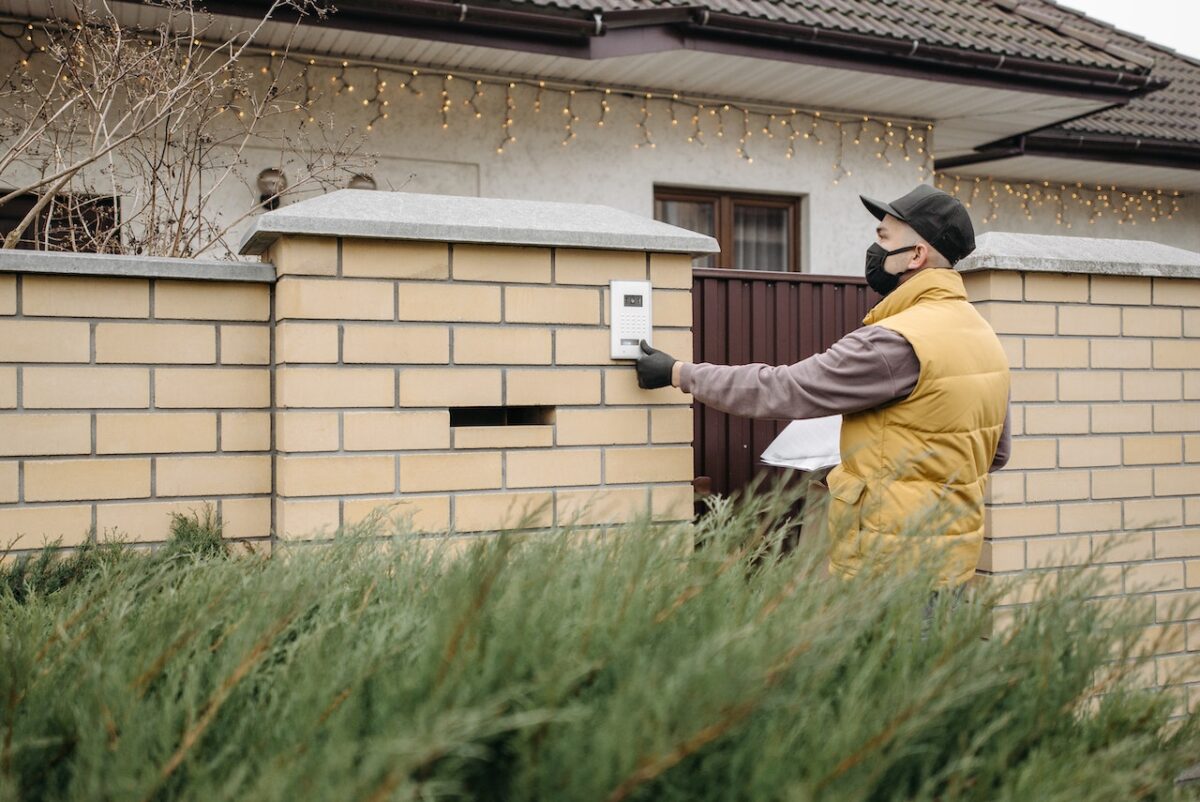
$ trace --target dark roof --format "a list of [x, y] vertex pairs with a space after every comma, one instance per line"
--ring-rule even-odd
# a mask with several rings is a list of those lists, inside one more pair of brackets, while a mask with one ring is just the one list
[[505, 4], [517, 8], [553, 9], [590, 14], [654, 9], [689, 8], [753, 19], [811, 26], [817, 28], [934, 45], [1090, 67], [1144, 71], [1144, 67], [1118, 53], [1111, 53], [1007, 8], [1002, 3], [989, 0], [807, 0], [506, 0]]
[[1151, 76], [1170, 81], [1167, 87], [1133, 99], [1124, 105], [1057, 126], [1051, 131], [1113, 135], [1180, 142], [1200, 143], [1200, 61], [1148, 41], [1136, 35], [1127, 33], [1075, 10], [1059, 6], [1050, 0], [1025, 0], [1024, 4], [1035, 5], [1060, 23], [1100, 44], [1124, 48], [1153, 61]]

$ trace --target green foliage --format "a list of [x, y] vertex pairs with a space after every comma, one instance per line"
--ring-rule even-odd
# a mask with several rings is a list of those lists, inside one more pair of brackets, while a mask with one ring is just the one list
[[1128, 605], [1096, 604], [1096, 574], [1085, 567], [1048, 582], [1043, 600], [1018, 613], [1007, 635], [983, 639], [1002, 586], [982, 590], [956, 609], [939, 600], [928, 638], [919, 636], [932, 573], [836, 580], [825, 575], [825, 545], [810, 537], [786, 555], [769, 494], [706, 517], [693, 532], [664, 533], [643, 520], [595, 537], [576, 531], [479, 537], [460, 555], [403, 532], [379, 542], [377, 519], [324, 545], [281, 548], [272, 558], [219, 559], [202, 547], [183, 558], [151, 559], [128, 554], [51, 593], [0, 597], [0, 800], [353, 800], [418, 799], [533, 800], [1059, 801], [1188, 799], [1172, 779], [1200, 753], [1200, 731], [1194, 718], [1168, 724], [1173, 697], [1137, 688], [1139, 613]]

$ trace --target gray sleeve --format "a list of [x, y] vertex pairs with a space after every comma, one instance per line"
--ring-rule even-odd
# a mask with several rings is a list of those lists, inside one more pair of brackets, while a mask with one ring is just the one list
[[771, 366], [759, 363], [737, 366], [683, 363], [680, 373], [680, 387], [697, 401], [719, 410], [744, 417], [788, 420], [854, 413], [905, 398], [913, 391], [920, 373], [920, 365], [912, 346], [897, 332], [878, 326], [866, 326], [846, 335], [827, 350], [791, 365]]
[[989, 469], [989, 473], [995, 472], [1005, 467], [1010, 457], [1011, 451], [1011, 400], [1010, 398], [1003, 427], [995, 456]]

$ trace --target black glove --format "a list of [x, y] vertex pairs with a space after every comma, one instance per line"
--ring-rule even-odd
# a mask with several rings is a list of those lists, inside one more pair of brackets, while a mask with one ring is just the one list
[[640, 341], [641, 354], [637, 359], [636, 368], [639, 387], [643, 389], [653, 389], [670, 386], [673, 368], [677, 360], [665, 352], [652, 348], [644, 339]]

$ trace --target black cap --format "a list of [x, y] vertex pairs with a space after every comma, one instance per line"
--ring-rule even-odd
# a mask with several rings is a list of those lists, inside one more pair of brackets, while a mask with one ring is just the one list
[[859, 195], [863, 204], [876, 218], [882, 220], [886, 214], [906, 223], [952, 264], [969, 254], [975, 249], [974, 231], [968, 212], [957, 198], [928, 185], [920, 185], [906, 195], [888, 204]]

